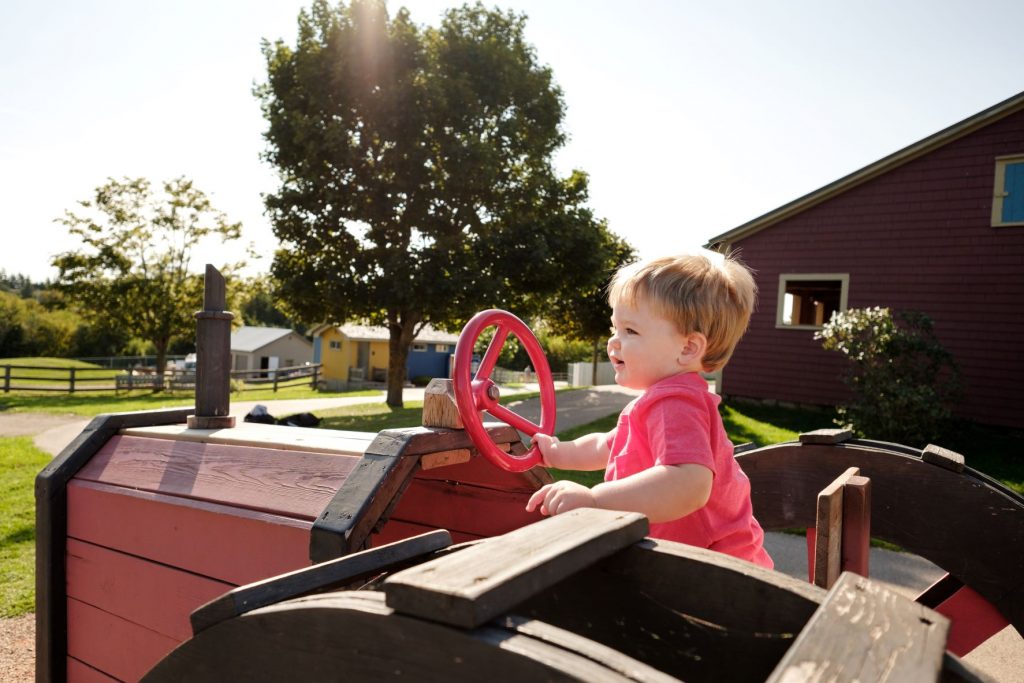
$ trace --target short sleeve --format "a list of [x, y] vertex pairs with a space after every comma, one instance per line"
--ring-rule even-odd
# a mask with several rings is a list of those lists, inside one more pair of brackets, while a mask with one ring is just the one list
[[654, 465], [700, 464], [715, 472], [714, 457], [711, 446], [710, 420], [705, 406], [686, 396], [674, 395], [657, 400], [649, 406], [644, 420]]

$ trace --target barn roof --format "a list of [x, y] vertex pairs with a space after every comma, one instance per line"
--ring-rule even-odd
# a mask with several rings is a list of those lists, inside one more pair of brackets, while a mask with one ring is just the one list
[[795, 200], [733, 229], [710, 239], [704, 248], [721, 251], [733, 243], [800, 213], [844, 192], [995, 122], [1024, 108], [1024, 91], [955, 124]]
[[243, 326], [231, 332], [230, 351], [235, 352], [251, 353], [292, 333], [293, 330], [285, 328], [276, 328], [253, 326]]

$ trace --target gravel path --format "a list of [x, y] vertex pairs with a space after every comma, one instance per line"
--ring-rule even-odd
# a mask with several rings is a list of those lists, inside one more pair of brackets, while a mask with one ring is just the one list
[[33, 681], [35, 676], [34, 657], [34, 637], [35, 629], [34, 614], [27, 614], [16, 618], [0, 619], [0, 681], [10, 682]]

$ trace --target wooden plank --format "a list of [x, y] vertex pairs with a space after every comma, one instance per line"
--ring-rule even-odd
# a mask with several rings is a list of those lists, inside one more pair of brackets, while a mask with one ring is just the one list
[[110, 484], [312, 520], [317, 516], [358, 463], [358, 457], [296, 451], [283, 452], [272, 449], [135, 437], [118, 435], [111, 438], [78, 474], [78, 479]]
[[497, 536], [545, 519], [539, 511], [527, 512], [525, 508], [530, 492], [511, 492], [465, 484], [417, 478], [413, 480], [400, 499], [391, 514], [393, 518], [434, 528], [442, 528], [471, 535], [488, 537]]
[[67, 654], [97, 670], [122, 681], [137, 681], [156, 663], [177, 646], [178, 641], [135, 624], [74, 599], [67, 600], [68, 629]]
[[117, 683], [117, 679], [113, 678], [102, 672], [95, 669], [72, 657], [67, 657], [67, 680], [71, 683]]
[[35, 483], [36, 509], [36, 670], [39, 680], [62, 681], [66, 676], [67, 642], [67, 619], [65, 594], [64, 558], [67, 516], [67, 484], [118, 429], [131, 426], [181, 423], [193, 412], [191, 408], [101, 415], [96, 417], [37, 475]]
[[453, 481], [508, 491], [518, 491], [531, 493], [552, 480], [546, 470], [541, 467], [518, 473], [513, 473], [496, 467], [482, 456], [470, 451], [472, 456], [469, 461], [434, 470], [422, 470], [416, 474], [416, 479], [431, 479]]
[[1024, 546], [1024, 497], [967, 466], [961, 474], [923, 462], [920, 457], [872, 446], [842, 444], [838, 446], [797, 445], [792, 443], [768, 446], [735, 458], [750, 480], [755, 516], [766, 530], [814, 526], [816, 494], [845, 467], [858, 466], [871, 480], [872, 513], [871, 535], [891, 542], [930, 561], [964, 581], [998, 609], [1020, 632], [1024, 633], [1024, 554], [1018, 550]]
[[816, 680], [905, 681], [936, 681], [941, 671], [949, 622], [945, 617], [905, 598], [877, 583], [850, 573], [844, 573], [768, 679], [773, 682]]
[[553, 584], [596, 561], [640, 540], [648, 531], [647, 519], [641, 514], [581, 508], [542, 521], [402, 572], [388, 578], [383, 585], [388, 605], [397, 611], [468, 628], [484, 623], [538, 591]]
[[343, 679], [374, 681], [401, 679], [431, 681], [467, 680], [564, 682], [575, 681], [613, 682], [633, 680], [582, 654], [511, 630], [493, 626], [467, 631], [394, 613], [383, 604], [379, 592], [361, 591], [326, 593], [266, 607], [207, 630], [172, 653], [147, 676], [146, 683], [194, 683], [261, 680], [282, 681], [329, 681]]
[[964, 456], [956, 452], [932, 444], [928, 444], [922, 452], [922, 458], [924, 462], [942, 467], [951, 471], [958, 473], [963, 472], [965, 467], [965, 460]]
[[946, 574], [916, 598], [916, 602], [928, 607], [949, 618], [951, 622], [951, 626], [946, 648], [959, 657], [963, 657], [989, 638], [1005, 628], [1009, 622], [995, 607], [975, 591], [965, 585], [950, 574]]
[[123, 430], [122, 435], [232, 445], [346, 455], [361, 455], [377, 435], [364, 432], [270, 425], [258, 423], [239, 422], [233, 429], [194, 430], [184, 425], [171, 425], [152, 427], [141, 427]]
[[419, 458], [403, 457], [400, 448], [396, 454], [374, 452], [383, 444], [382, 450], [391, 451], [394, 445], [388, 436], [373, 442], [352, 472], [318, 515], [311, 531], [309, 545], [310, 562], [317, 563], [333, 559], [363, 548], [373, 530], [382, 524], [419, 467]]
[[194, 609], [233, 588], [232, 584], [211, 579], [70, 538], [67, 553], [67, 596], [179, 641], [187, 639], [191, 634], [189, 615]]
[[832, 445], [841, 443], [854, 437], [852, 431], [847, 429], [820, 429], [809, 432], [799, 434], [799, 442], [802, 444], [825, 444]]
[[90, 482], [74, 481], [68, 485], [68, 536], [177, 567], [235, 585], [247, 583], [308, 565], [309, 522], [263, 513]]
[[[369, 540], [370, 547], [376, 547], [405, 539], [431, 531], [433, 527], [403, 521], [393, 518], [389, 518], [381, 529], [373, 533]], [[480, 540], [484, 537], [451, 530], [447, 530], [454, 544]]]
[[843, 512], [841, 552], [841, 571], [849, 571], [865, 577], [869, 576], [871, 514], [870, 478], [851, 475], [843, 487]]
[[602, 644], [684, 681], [764, 681], [824, 598], [825, 591], [802, 580], [762, 568], [730, 556], [693, 546], [647, 538], [565, 579], [514, 607], [514, 613], [556, 626]]
[[838, 578], [841, 570], [841, 557], [843, 528], [842, 523], [844, 485], [851, 477], [859, 474], [859, 468], [851, 467], [825, 487], [817, 496], [817, 504], [814, 576], [813, 580], [815, 584], [826, 589], [831, 587]]
[[399, 567], [449, 545], [452, 539], [445, 530], [436, 530], [413, 538], [357, 553], [236, 588], [199, 607], [190, 615], [192, 630], [196, 634], [220, 622], [268, 605], [316, 592], [339, 588], [356, 580]]

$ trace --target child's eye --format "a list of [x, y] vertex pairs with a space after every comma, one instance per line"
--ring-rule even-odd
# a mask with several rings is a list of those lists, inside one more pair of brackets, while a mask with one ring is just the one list
[[630, 335], [634, 335], [639, 334], [632, 328], [626, 328], [625, 330], [626, 334]]

